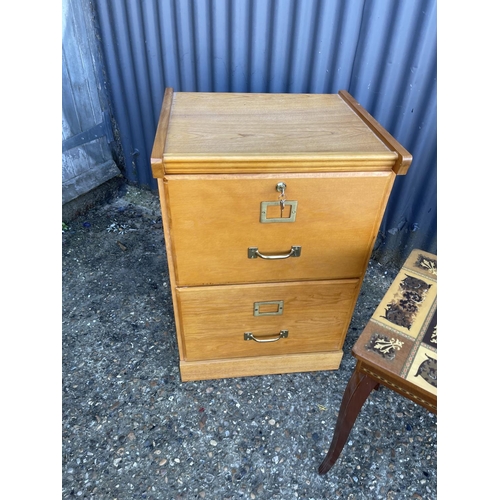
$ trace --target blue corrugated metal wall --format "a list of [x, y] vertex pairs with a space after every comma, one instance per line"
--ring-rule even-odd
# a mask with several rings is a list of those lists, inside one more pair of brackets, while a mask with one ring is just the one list
[[333, 93], [345, 88], [391, 133], [412, 153], [414, 159], [408, 175], [397, 179], [380, 232], [377, 250], [381, 256], [402, 259], [415, 247], [437, 252], [436, 196], [437, 140], [436, 111], [436, 0], [108, 0], [94, 0], [101, 33], [110, 90], [125, 156], [126, 175], [129, 180], [155, 189], [156, 185], [151, 175], [149, 159], [165, 86], [177, 91]]

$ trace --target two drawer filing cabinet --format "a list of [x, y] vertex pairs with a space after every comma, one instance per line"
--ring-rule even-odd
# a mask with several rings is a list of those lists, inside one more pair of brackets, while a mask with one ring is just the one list
[[275, 94], [175, 92], [166, 88], [151, 157], [152, 173], [158, 180], [182, 381], [338, 369], [343, 354], [342, 347], [395, 177], [407, 172], [413, 157], [344, 90], [336, 94]]

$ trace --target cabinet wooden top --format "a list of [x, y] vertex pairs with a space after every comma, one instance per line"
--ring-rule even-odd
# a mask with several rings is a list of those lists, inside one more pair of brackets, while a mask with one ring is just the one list
[[403, 175], [411, 163], [412, 156], [345, 91], [334, 94], [288, 94], [175, 92], [169, 87], [165, 93], [151, 158], [153, 175], [160, 178], [166, 174], [307, 172], [392, 170]]

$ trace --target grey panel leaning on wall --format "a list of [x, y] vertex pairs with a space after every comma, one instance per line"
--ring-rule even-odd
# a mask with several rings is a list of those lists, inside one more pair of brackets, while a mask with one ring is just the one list
[[153, 0], [95, 1], [110, 88], [124, 152], [125, 172], [127, 180], [156, 189], [156, 180], [152, 178], [149, 160], [164, 90], [168, 86], [177, 91], [321, 93], [335, 93], [345, 88], [390, 132], [412, 153], [414, 159], [408, 175], [397, 179], [380, 232], [377, 247], [379, 252], [390, 252], [403, 260], [415, 246], [436, 253], [436, 167], [436, 0], [238, 0]]
[[63, 0], [62, 101], [63, 120], [62, 127], [62, 204], [68, 203], [121, 173], [113, 159], [109, 143], [113, 141], [113, 136], [109, 114], [100, 92], [100, 84], [98, 52], [94, 28], [91, 18], [91, 3], [84, 0]]

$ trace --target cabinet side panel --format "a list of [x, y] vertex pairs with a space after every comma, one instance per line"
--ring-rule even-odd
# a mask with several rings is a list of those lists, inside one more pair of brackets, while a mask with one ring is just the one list
[[[391, 173], [388, 178], [384, 194], [380, 201], [380, 205], [378, 209], [377, 215], [374, 219], [374, 224], [373, 224], [371, 241], [366, 256], [363, 269], [362, 276], [364, 278], [373, 250], [376, 239], [392, 189], [396, 175], [395, 173]], [[358, 284], [357, 289], [355, 292], [355, 298], [353, 301], [351, 310], [349, 313], [350, 317], [352, 318], [363, 282], [362, 278]], [[348, 329], [347, 328], [342, 339], [342, 345], [343, 345]]]
[[174, 257], [170, 233], [170, 220], [168, 212], [168, 206], [167, 202], [168, 198], [167, 191], [167, 184], [162, 177], [162, 179], [158, 179], [158, 184], [163, 227], [169, 276], [175, 323], [178, 346], [180, 359], [183, 360], [185, 350], [180, 329], [181, 322], [178, 301]]

